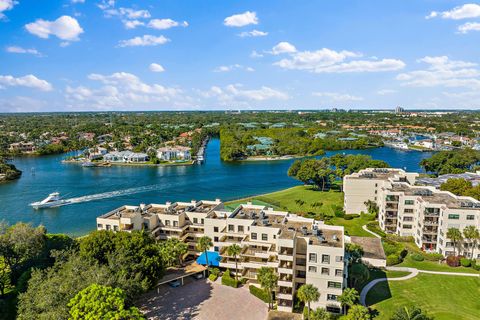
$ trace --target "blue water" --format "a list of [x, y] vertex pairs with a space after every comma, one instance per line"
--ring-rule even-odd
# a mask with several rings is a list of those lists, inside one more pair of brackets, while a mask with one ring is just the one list
[[[80, 235], [94, 229], [96, 225], [96, 217], [124, 204], [135, 205], [142, 203], [163, 203], [167, 201], [184, 201], [219, 198], [225, 201], [248, 196], [271, 192], [299, 184], [297, 181], [287, 176], [287, 170], [293, 160], [227, 163], [219, 160], [219, 139], [212, 139], [208, 145], [205, 165], [174, 167], [124, 167], [116, 166], [104, 168], [83, 168], [78, 165], [60, 163], [66, 155], [58, 155], [39, 157], [26, 157], [14, 159], [14, 164], [24, 172], [21, 179], [0, 185], [0, 219], [11, 223], [22, 221], [45, 225], [49, 232]], [[351, 150], [326, 153], [369, 154], [374, 158], [387, 161], [392, 166], [414, 171], [421, 171], [418, 164], [422, 158], [428, 157], [432, 154], [412, 151], [408, 152], [385, 148], [366, 150]], [[27, 204], [44, 199], [50, 193], [57, 191], [68, 198], [75, 198], [76, 204], [50, 209], [34, 210]]]

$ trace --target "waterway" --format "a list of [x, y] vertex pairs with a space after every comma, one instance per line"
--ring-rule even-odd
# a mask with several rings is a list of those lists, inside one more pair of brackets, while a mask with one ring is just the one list
[[[299, 182], [287, 176], [287, 171], [293, 160], [240, 162], [228, 163], [220, 161], [219, 140], [213, 139], [207, 144], [206, 159], [204, 165], [159, 167], [142, 167], [116, 166], [101, 168], [84, 168], [78, 165], [60, 163], [66, 155], [58, 155], [38, 157], [25, 157], [14, 159], [14, 164], [24, 173], [18, 181], [0, 184], [0, 219], [12, 223], [19, 221], [30, 222], [35, 225], [42, 224], [52, 233], [67, 233], [73, 235], [81, 235], [96, 228], [95, 218], [100, 215], [125, 204], [134, 205], [141, 203], [163, 203], [167, 201], [184, 201], [219, 198], [225, 201], [253, 195], [266, 193], [298, 185]], [[371, 155], [373, 159], [385, 160], [393, 167], [404, 168], [411, 171], [420, 171], [419, 161], [432, 155], [428, 152], [402, 151], [384, 147], [365, 150], [348, 150], [327, 152], [327, 156], [339, 153]], [[34, 210], [27, 204], [44, 199], [49, 193], [59, 191], [66, 198], [73, 199], [74, 204], [50, 209]]]

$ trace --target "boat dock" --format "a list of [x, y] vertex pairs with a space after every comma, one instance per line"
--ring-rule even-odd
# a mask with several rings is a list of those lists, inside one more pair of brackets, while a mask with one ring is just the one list
[[203, 164], [203, 163], [205, 160], [205, 155], [206, 147], [208, 143], [209, 139], [209, 136], [208, 136], [203, 140], [202, 144], [199, 149], [196, 156], [196, 160], [195, 163], [198, 164]]

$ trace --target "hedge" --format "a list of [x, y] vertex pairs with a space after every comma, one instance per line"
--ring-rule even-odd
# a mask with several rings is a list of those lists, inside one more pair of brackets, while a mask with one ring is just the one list
[[425, 259], [429, 261], [434, 261], [443, 260], [444, 258], [444, 256], [442, 254], [438, 253], [424, 253], [422, 254]]
[[466, 258], [461, 258], [460, 260], [460, 264], [464, 267], [470, 267], [471, 265], [471, 260]]
[[415, 253], [411, 255], [411, 258], [415, 261], [424, 261], [424, 259], [425, 259], [423, 255], [418, 253]]
[[230, 274], [230, 270], [227, 269], [222, 276], [221, 280], [222, 284], [223, 285], [230, 286], [236, 288], [238, 287], [238, 281], [237, 281], [233, 278], [232, 278]]
[[250, 293], [266, 303], [269, 303], [270, 301], [270, 295], [263, 289], [253, 285], [250, 285], [249, 288]]
[[400, 256], [394, 255], [396, 254], [392, 254], [387, 256], [386, 261], [387, 266], [395, 265], [400, 263], [401, 261], [399, 257]]

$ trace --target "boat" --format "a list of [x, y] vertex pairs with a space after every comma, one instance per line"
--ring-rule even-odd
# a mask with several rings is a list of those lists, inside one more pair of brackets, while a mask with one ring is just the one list
[[38, 202], [31, 203], [30, 206], [31, 206], [35, 209], [46, 208], [56, 207], [67, 204], [68, 202], [69, 201], [61, 198], [59, 193], [58, 192], [54, 192], [54, 193], [49, 194], [49, 196], [43, 200]]
[[84, 161], [86, 162], [82, 162], [82, 167], [95, 167], [96, 165], [96, 164], [90, 161]]

